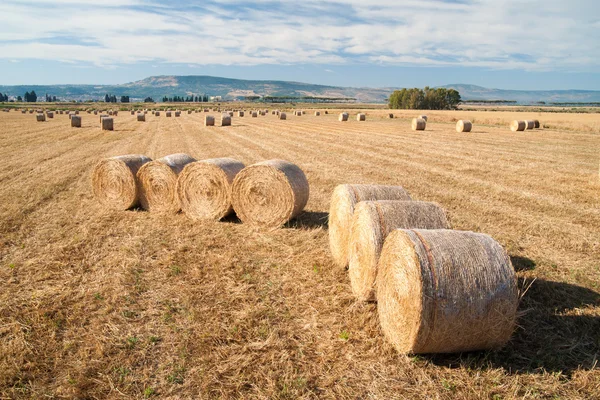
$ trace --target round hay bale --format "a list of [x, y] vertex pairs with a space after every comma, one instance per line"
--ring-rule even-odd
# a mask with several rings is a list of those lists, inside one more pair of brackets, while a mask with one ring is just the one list
[[340, 113], [338, 119], [341, 123], [342, 122], [348, 121], [348, 117], [349, 117], [348, 113], [342, 112], [344, 113]]
[[417, 118], [420, 118], [426, 121], [427, 123], [428, 119], [427, 115], [421, 115]]
[[[79, 115], [80, 111], [79, 113], [79, 110], [76, 110], [75, 113], [77, 115]], [[116, 116], [116, 113], [115, 114]]]
[[238, 117], [244, 117], [245, 114], [244, 111], [239, 111], [238, 113]]
[[94, 110], [93, 113], [94, 115], [98, 115], [98, 111], [96, 110]]
[[180, 117], [181, 113], [181, 111], [175, 111], [175, 117]]
[[394, 118], [394, 114], [393, 113], [389, 113], [388, 116], [389, 119], [393, 119]]
[[326, 114], [327, 116], [328, 112], [327, 110], [323, 112], [325, 113], [323, 114]]
[[315, 111], [314, 114], [314, 116], [319, 116], [322, 114], [318, 111]]
[[52, 119], [54, 117], [54, 113], [50, 111], [49, 110], [46, 114], [48, 118]]
[[515, 120], [511, 122], [510, 127], [511, 131], [515, 132], [518, 131], [524, 131], [526, 128], [526, 123], [525, 121], [521, 121]]
[[111, 131], [114, 130], [114, 125], [113, 118], [109, 117], [105, 117], [101, 119], [101, 129], [103, 130], [107, 130]]
[[157, 117], [161, 116], [160, 115], [160, 111], [155, 111], [154, 115]]
[[357, 121], [366, 121], [366, 114], [362, 113], [358, 113], [357, 116]]
[[167, 111], [166, 113], [166, 117], [171, 117], [172, 115], [171, 111]]
[[46, 120], [46, 118], [44, 114], [42, 113], [38, 113], [37, 115], [36, 113], [36, 118], [37, 122], [45, 122]]
[[472, 124], [470, 121], [466, 120], [459, 120], [456, 125], [456, 131], [459, 132], [470, 132], [472, 129]]
[[73, 115], [70, 119], [71, 119], [71, 127], [75, 127], [80, 128], [82, 123], [82, 117], [77, 115]]
[[384, 201], [361, 201], [356, 205], [352, 220], [349, 239], [349, 275], [352, 289], [356, 297], [362, 301], [376, 300], [376, 293], [375, 286], [377, 274], [377, 265], [384, 242], [389, 233], [397, 229], [451, 229], [445, 211], [437, 204], [428, 202], [414, 201], [400, 201], [386, 200]]
[[378, 312], [382, 329], [386, 337], [399, 352], [412, 354], [427, 353], [449, 353], [497, 348], [503, 346], [509, 339], [515, 328], [518, 297], [515, 272], [509, 257], [500, 244], [489, 236], [480, 233], [445, 230], [396, 230], [389, 235], [382, 250], [378, 267], [377, 286]]
[[141, 155], [125, 155], [105, 159], [99, 162], [94, 169], [92, 175], [92, 184], [93, 192], [97, 200], [104, 206], [111, 209], [120, 210], [127, 210], [137, 205], [139, 200], [138, 193], [138, 184], [136, 174], [141, 167], [152, 160], [148, 157]]
[[133, 110], [131, 110], [130, 113], [130, 115], [135, 115], [135, 111]]
[[303, 171], [297, 165], [281, 160], [270, 160], [255, 164], [245, 168], [237, 174], [232, 186], [232, 201], [235, 212], [242, 222], [252, 225], [265, 228], [278, 228], [301, 213], [309, 199], [309, 184]]
[[232, 119], [230, 115], [228, 114], [222, 114], [221, 117], [221, 126], [231, 126]]
[[534, 127], [535, 129], [539, 129], [540, 128], [540, 124], [539, 120], [534, 120]]
[[350, 230], [354, 211], [357, 203], [361, 201], [390, 200], [397, 200], [408, 201], [412, 200], [408, 192], [403, 188], [399, 186], [376, 185], [354, 184], [339, 185], [335, 188], [331, 198], [329, 216], [329, 241], [331, 253], [336, 264], [341, 267], [346, 267], [348, 264], [348, 251]]
[[141, 207], [150, 212], [170, 213], [175, 214], [181, 209], [176, 190], [177, 179], [179, 174], [187, 164], [197, 161], [187, 154], [178, 153], [178, 154], [169, 155], [148, 163], [141, 167], [137, 173], [137, 177], [140, 185], [139, 198]]
[[251, 117], [253, 118], [256, 118], [258, 115], [256, 111], [254, 111], [251, 113]]
[[526, 129], [529, 130], [534, 129], [535, 125], [535, 121], [531, 120], [527, 120], [525, 121], [526, 125]]
[[137, 116], [137, 121], [140, 122], [145, 122], [145, 114], [141, 113], [138, 113]]
[[109, 116], [112, 116], [113, 115], [113, 111], [111, 110], [109, 110], [108, 113]]
[[233, 212], [231, 187], [236, 175], [246, 166], [239, 161], [231, 158], [219, 158], [199, 161], [187, 164], [179, 175], [176, 188], [182, 211], [190, 218], [196, 220], [220, 220]]
[[188, 110], [187, 113], [188, 115], [192, 114], [192, 110]]
[[421, 131], [426, 129], [426, 120], [425, 120], [421, 118], [413, 118], [411, 125], [411, 129], [414, 131], [418, 131], [417, 130]]
[[214, 126], [215, 124], [215, 120], [214, 116], [206, 115], [204, 125], [207, 126]]
[[278, 115], [279, 119], [282, 120], [286, 120], [287, 116], [286, 118], [286, 113], [284, 112], [280, 112]]
[[26, 110], [21, 110], [22, 114], [26, 114]]

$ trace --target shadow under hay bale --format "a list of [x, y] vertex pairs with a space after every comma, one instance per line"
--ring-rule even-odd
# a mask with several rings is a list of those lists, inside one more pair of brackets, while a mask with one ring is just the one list
[[284, 225], [285, 228], [296, 229], [314, 229], [321, 228], [327, 230], [328, 226], [329, 213], [325, 212], [305, 211], [299, 215], [295, 218]]

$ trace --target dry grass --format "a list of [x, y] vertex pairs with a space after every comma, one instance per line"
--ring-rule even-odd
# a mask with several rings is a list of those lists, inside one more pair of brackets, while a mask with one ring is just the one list
[[[144, 125], [124, 112], [115, 117], [115, 132], [101, 131], [96, 118], [83, 119], [81, 129], [67, 129], [70, 120], [64, 115], [39, 125], [30, 114], [0, 113], [0, 150], [3, 162], [0, 185], [0, 398], [209, 398], [213, 397], [266, 398], [598, 398], [600, 374], [595, 364], [600, 350], [600, 184], [598, 174], [600, 139], [597, 120], [574, 114], [530, 115], [526, 113], [428, 112], [427, 133], [410, 131], [410, 120], [419, 113], [394, 112], [398, 118], [387, 119], [388, 111], [366, 110], [367, 122], [338, 123], [337, 112], [283, 121], [273, 116], [235, 119], [230, 127], [204, 128], [202, 113], [175, 118], [149, 117]], [[333, 187], [346, 182], [403, 185], [415, 199], [437, 202], [447, 209], [453, 228], [488, 233], [506, 247], [517, 270], [522, 297], [518, 330], [507, 347], [499, 351], [440, 356], [410, 357], [399, 355], [384, 339], [377, 320], [376, 305], [354, 302], [347, 272], [335, 267], [329, 253], [326, 212]], [[265, 159], [284, 158], [304, 169], [312, 188], [307, 212], [281, 230], [260, 234], [233, 219], [226, 222], [195, 222], [180, 214], [163, 216], [141, 211], [107, 211], [92, 198], [89, 173], [101, 157], [140, 153], [156, 159], [180, 151], [199, 159], [233, 156], [248, 165]], [[511, 133], [508, 125], [512, 119], [534, 119], [560, 128]], [[471, 134], [456, 134], [453, 119], [470, 119], [475, 123]], [[497, 127], [484, 124], [486, 120], [502, 122]]]

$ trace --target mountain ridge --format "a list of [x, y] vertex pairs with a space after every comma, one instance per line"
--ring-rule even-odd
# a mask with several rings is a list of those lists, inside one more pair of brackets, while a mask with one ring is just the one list
[[[23, 96], [26, 91], [35, 90], [39, 98], [47, 94], [66, 100], [100, 100], [107, 93], [117, 96], [129, 96], [133, 99], [143, 99], [150, 96], [158, 101], [164, 97], [199, 95], [220, 96], [224, 99], [241, 99], [246, 96], [332, 97], [337, 98], [356, 98], [358, 102], [369, 103], [385, 103], [392, 92], [401, 88], [389, 87], [378, 88], [358, 87], [346, 87], [279, 80], [250, 80], [202, 75], [159, 75], [117, 85], [90, 85], [80, 84], [42, 85], [0, 85], [0, 92], [16, 97], [18, 95]], [[457, 89], [464, 100], [496, 100], [515, 101], [522, 104], [538, 102], [600, 102], [600, 91], [588, 90], [522, 90], [492, 89], [470, 84], [451, 84], [438, 87]]]

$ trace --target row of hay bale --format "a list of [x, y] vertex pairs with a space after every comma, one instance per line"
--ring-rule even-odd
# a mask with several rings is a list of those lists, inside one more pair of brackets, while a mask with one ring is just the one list
[[427, 353], [450, 353], [500, 347], [508, 341], [515, 327], [518, 296], [515, 271], [505, 250], [490, 236], [479, 233], [452, 230], [445, 211], [438, 204], [413, 200], [404, 188], [395, 186], [345, 184], [335, 188], [331, 201], [329, 221], [329, 239], [332, 256], [337, 265], [348, 268], [352, 292], [360, 301], [376, 301], [379, 320], [385, 336], [399, 352], [410, 354]]
[[142, 155], [128, 155], [113, 157], [100, 161], [93, 170], [92, 183], [94, 195], [102, 205], [112, 209], [125, 210], [138, 206], [150, 212], [175, 213], [182, 211], [193, 220], [220, 220], [235, 211], [242, 222], [261, 228], [278, 228], [303, 212], [309, 197], [309, 183], [303, 171], [295, 164], [282, 160], [269, 160], [246, 166], [240, 161], [230, 158], [211, 159], [198, 161], [189, 155], [180, 153], [154, 160]]
[[510, 123], [510, 128], [513, 132], [529, 130], [535, 129], [539, 129], [540, 128], [540, 124], [539, 120], [515, 120]]

